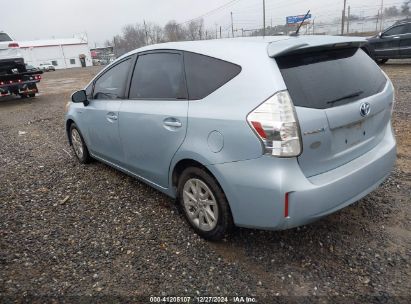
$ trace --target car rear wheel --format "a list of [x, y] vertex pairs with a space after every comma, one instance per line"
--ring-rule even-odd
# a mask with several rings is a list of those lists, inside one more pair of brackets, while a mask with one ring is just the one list
[[72, 123], [70, 127], [70, 138], [72, 147], [75, 154], [79, 161], [84, 164], [88, 163], [92, 160], [91, 159], [88, 149], [80, 132], [75, 123]]
[[220, 240], [232, 229], [233, 225], [231, 212], [225, 195], [218, 184], [216, 180], [205, 171], [199, 168], [191, 167], [185, 170], [181, 175], [178, 185], [178, 201], [187, 221], [196, 232], [205, 239], [212, 240]]

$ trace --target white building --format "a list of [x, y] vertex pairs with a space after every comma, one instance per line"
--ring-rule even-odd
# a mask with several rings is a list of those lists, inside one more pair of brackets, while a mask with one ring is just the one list
[[26, 63], [34, 66], [39, 67], [41, 63], [48, 63], [52, 65], [57, 69], [61, 69], [77, 67], [82, 67], [82, 60], [84, 66], [92, 66], [92, 61], [89, 46], [84, 40], [77, 38], [68, 38], [66, 39], [34, 40], [35, 41], [19, 41], [19, 44]]

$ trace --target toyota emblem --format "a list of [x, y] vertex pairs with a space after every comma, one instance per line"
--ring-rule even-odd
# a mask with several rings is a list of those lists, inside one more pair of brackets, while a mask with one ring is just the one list
[[360, 108], [360, 112], [361, 116], [365, 117], [365, 116], [369, 115], [370, 111], [370, 104], [367, 102], [365, 102], [361, 104]]

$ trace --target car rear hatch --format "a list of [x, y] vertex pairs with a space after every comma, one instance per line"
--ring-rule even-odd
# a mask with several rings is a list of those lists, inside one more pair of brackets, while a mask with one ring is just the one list
[[297, 158], [301, 168], [307, 178], [336, 168], [362, 155], [377, 145], [383, 137], [387, 126], [390, 120], [393, 100], [393, 91], [391, 83], [372, 59], [361, 50], [361, 40], [352, 41], [326, 37], [323, 41], [317, 38], [313, 43], [302, 43], [293, 45], [288, 41], [288, 45], [282, 49], [268, 49], [270, 57], [274, 57], [280, 70], [287, 88], [295, 106], [300, 126], [303, 146], [303, 153]]

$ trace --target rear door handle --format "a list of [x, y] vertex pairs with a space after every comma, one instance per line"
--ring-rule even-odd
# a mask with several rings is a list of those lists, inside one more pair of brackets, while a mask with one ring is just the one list
[[398, 36], [394, 36], [393, 39], [399, 39], [401, 37]]
[[168, 127], [177, 128], [178, 128], [182, 127], [182, 123], [178, 119], [171, 117], [164, 119], [163, 124]]
[[106, 114], [107, 119], [110, 121], [114, 121], [118, 119], [117, 115], [115, 113], [111, 112], [110, 112]]

